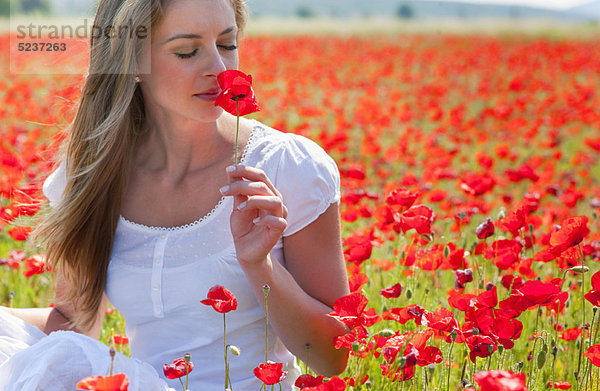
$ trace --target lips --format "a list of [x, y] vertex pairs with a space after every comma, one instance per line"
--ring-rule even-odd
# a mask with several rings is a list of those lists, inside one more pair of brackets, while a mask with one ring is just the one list
[[198, 94], [196, 94], [193, 96], [204, 100], [208, 100], [213, 101], [211, 100], [216, 100], [219, 95], [220, 95], [221, 91], [218, 87], [217, 89], [210, 89]]

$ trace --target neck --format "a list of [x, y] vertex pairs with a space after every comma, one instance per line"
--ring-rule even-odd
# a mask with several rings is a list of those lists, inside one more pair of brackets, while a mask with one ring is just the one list
[[162, 174], [166, 180], [174, 184], [180, 183], [191, 173], [198, 172], [217, 164], [233, 154], [233, 145], [235, 137], [236, 118], [224, 112], [216, 121], [208, 122], [186, 121], [176, 121], [158, 116], [147, 119], [151, 124], [145, 137], [141, 140], [136, 149], [134, 165], [138, 169]]

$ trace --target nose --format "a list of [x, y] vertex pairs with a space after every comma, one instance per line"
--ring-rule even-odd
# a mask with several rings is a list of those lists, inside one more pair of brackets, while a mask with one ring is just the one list
[[213, 76], [215, 77], [219, 74], [227, 69], [223, 58], [217, 47], [215, 45], [209, 52], [206, 65], [205, 74], [207, 76]]

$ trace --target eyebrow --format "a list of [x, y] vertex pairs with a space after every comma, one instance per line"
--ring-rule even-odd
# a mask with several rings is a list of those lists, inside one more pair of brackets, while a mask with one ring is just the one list
[[[163, 44], [165, 44], [174, 40], [179, 39], [201, 39], [202, 37], [201, 35], [195, 34], [178, 34], [163, 42]], [[236, 28], [232, 26], [219, 33], [219, 37], [220, 36], [233, 32]]]

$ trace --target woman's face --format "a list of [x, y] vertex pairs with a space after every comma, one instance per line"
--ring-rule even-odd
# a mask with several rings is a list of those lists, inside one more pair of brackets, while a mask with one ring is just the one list
[[236, 37], [237, 29], [234, 12], [228, 0], [171, 0], [167, 4], [163, 18], [153, 29], [151, 41], [144, 46], [139, 63], [142, 79], [141, 86], [146, 108], [150, 115], [160, 115], [172, 120], [186, 119], [207, 122], [216, 120], [222, 114], [222, 109], [213, 104], [220, 91], [217, 81], [217, 75], [228, 69], [238, 69], [238, 57]]

